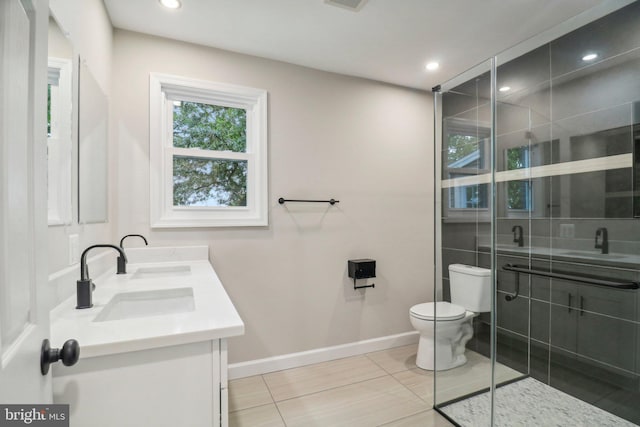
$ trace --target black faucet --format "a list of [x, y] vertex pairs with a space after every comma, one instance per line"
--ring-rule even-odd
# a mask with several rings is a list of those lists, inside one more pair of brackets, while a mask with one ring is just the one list
[[[124, 248], [123, 244], [125, 239], [129, 237], [140, 237], [144, 242], [147, 247], [148, 245], [147, 239], [142, 235], [138, 234], [128, 234], [123, 237], [120, 241], [120, 247], [124, 252]], [[126, 258], [123, 258], [123, 256], [118, 256], [117, 263], [118, 261], [118, 269], [122, 268], [121, 267], [126, 269]]]
[[[595, 248], [597, 249], [601, 249], [601, 253], [604, 254], [608, 254], [609, 252], [608, 237], [608, 233], [606, 228], [602, 227], [603, 228], [598, 228], [595, 235]], [[602, 237], [601, 243], [598, 242], [599, 237]]]
[[514, 227], [513, 225], [512, 231], [514, 234], [514, 242], [518, 243], [518, 247], [523, 247], [523, 227], [519, 225], [515, 225]]
[[[84, 250], [81, 256], [80, 269], [81, 279], [77, 281], [77, 309], [91, 308], [93, 306], [92, 301], [92, 293], [95, 287], [95, 286], [89, 276], [88, 267], [86, 261], [87, 254], [91, 249], [98, 248], [112, 248], [118, 251], [120, 255], [118, 259], [117, 270], [117, 274], [126, 274], [126, 256], [123, 250], [118, 246], [107, 244], [96, 244], [98, 245], [93, 245]], [[122, 258], [123, 262], [120, 262], [120, 258]]]
[[149, 246], [148, 245], [147, 239], [142, 235], [140, 234], [129, 234], [122, 237], [122, 239], [120, 241], [120, 247], [124, 249], [123, 244], [125, 239], [129, 237], [139, 237], [144, 241], [145, 245]]

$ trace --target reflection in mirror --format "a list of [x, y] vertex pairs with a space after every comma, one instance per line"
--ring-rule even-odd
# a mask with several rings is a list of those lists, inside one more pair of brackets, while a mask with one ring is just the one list
[[[490, 129], [484, 126], [479, 126], [477, 122], [455, 118], [446, 118], [444, 122], [444, 151], [443, 156], [446, 160], [446, 164], [443, 168], [443, 179], [449, 180], [475, 176], [488, 173], [489, 167], [489, 145]], [[458, 209], [488, 209], [488, 188], [486, 184], [473, 183], [469, 185], [459, 185], [451, 186], [446, 196], [447, 202], [445, 207], [451, 211]]]
[[633, 149], [633, 187], [634, 191], [633, 196], [633, 213], [635, 218], [640, 218], [640, 101], [633, 103], [633, 142], [634, 140]]
[[[559, 216], [557, 197], [559, 193], [552, 193], [550, 183], [550, 178], [509, 179], [503, 182], [499, 182], [497, 186], [498, 209], [498, 218], [515, 218]], [[498, 170], [505, 171], [526, 170], [533, 167], [548, 165], [552, 163], [552, 159], [558, 158], [559, 146], [558, 140], [539, 142], [535, 132], [531, 131], [525, 131], [523, 141], [529, 141], [526, 145], [515, 145], [506, 138], [502, 138], [502, 147], [508, 147], [502, 150], [502, 155], [496, 159], [496, 166]]]
[[73, 48], [55, 19], [51, 15], [49, 19], [48, 42], [48, 91], [47, 128], [48, 138], [47, 142], [48, 164], [48, 225], [54, 225], [70, 224], [72, 220], [72, 150], [73, 146], [72, 117], [72, 92]]
[[107, 99], [86, 64], [81, 59], [80, 63], [79, 80], [79, 167], [79, 223], [100, 223], [107, 222], [107, 207], [108, 203], [107, 188], [107, 132], [108, 104]]

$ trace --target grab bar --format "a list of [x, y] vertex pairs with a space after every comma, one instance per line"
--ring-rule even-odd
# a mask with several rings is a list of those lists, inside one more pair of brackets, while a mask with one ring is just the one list
[[512, 294], [508, 294], [504, 297], [506, 301], [511, 301], [515, 299], [519, 296], [520, 288], [520, 272], [515, 272], [516, 285], [515, 286], [515, 292]]
[[597, 286], [617, 288], [618, 289], [640, 289], [640, 283], [636, 281], [613, 280], [596, 276], [580, 274], [571, 272], [561, 271], [552, 272], [535, 268], [530, 268], [527, 266], [522, 266], [515, 264], [505, 264], [502, 268], [503, 270], [540, 276], [560, 279], [578, 282]]

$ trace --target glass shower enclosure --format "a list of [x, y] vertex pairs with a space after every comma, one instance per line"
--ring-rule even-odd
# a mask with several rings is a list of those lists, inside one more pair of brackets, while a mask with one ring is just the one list
[[[473, 319], [473, 336], [466, 344], [465, 365], [434, 373], [434, 408], [461, 426], [640, 425], [640, 186], [640, 2], [609, 2], [488, 60], [434, 89], [436, 141], [436, 283], [435, 300], [450, 300], [449, 264], [464, 264], [491, 269], [492, 312], [480, 313]], [[436, 346], [439, 324], [435, 322]]]

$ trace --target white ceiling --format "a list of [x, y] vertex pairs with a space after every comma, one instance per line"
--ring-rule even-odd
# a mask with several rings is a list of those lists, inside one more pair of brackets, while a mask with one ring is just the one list
[[[604, 1], [602, 0], [368, 0], [360, 11], [354, 12], [326, 4], [323, 0], [182, 0], [182, 8], [172, 11], [160, 6], [158, 0], [104, 0], [108, 12], [115, 27], [224, 49], [344, 74], [363, 77], [415, 88], [428, 89], [449, 79], [487, 58]], [[429, 60], [438, 60], [442, 66], [435, 72], [426, 72], [424, 66]]]

